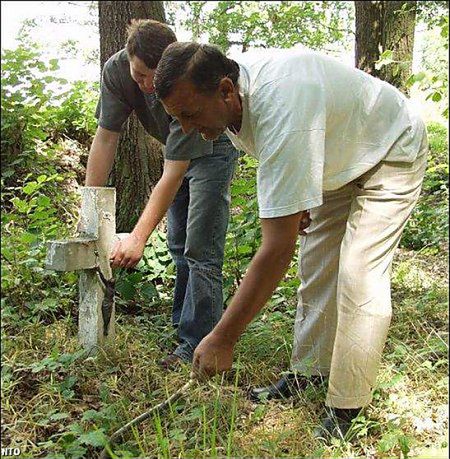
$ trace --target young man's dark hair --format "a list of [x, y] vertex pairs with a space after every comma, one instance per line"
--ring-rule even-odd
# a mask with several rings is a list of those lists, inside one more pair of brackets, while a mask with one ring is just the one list
[[153, 20], [137, 19], [133, 19], [127, 28], [128, 40], [127, 38], [126, 48], [129, 58], [135, 56], [144, 62], [149, 69], [155, 69], [165, 49], [172, 43], [177, 41], [176, 35], [166, 24]]
[[208, 93], [214, 92], [218, 88], [220, 81], [223, 77], [229, 77], [236, 85], [239, 75], [239, 67], [236, 62], [226, 57], [217, 47], [209, 45], [189, 42], [177, 42], [170, 45], [163, 54], [159, 62], [154, 79], [154, 84], [157, 95], [160, 99], [166, 98], [171, 92], [175, 84], [182, 76], [193, 83], [201, 92]]

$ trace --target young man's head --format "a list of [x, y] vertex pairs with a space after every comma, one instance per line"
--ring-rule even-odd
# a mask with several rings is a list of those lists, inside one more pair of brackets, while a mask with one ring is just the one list
[[158, 65], [154, 79], [155, 89], [167, 112], [178, 119], [185, 133], [196, 130], [207, 140], [214, 140], [229, 127], [239, 128], [240, 124], [241, 110], [238, 88], [239, 67], [237, 63], [229, 59], [217, 48], [213, 46], [195, 43], [180, 43], [176, 42], [167, 47]]
[[154, 91], [153, 82], [153, 77], [158, 63], [165, 49], [172, 43], [177, 41], [176, 34], [166, 25], [155, 20], [133, 19], [127, 29], [128, 36], [126, 46], [130, 64], [130, 69], [131, 75], [143, 92], [150, 93]]

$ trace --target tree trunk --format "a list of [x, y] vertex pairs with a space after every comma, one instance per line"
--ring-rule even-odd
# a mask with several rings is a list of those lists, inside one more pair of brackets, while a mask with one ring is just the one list
[[[117, 232], [127, 232], [131, 231], [143, 209], [154, 186], [161, 176], [163, 163], [162, 145], [146, 133], [134, 113], [129, 118], [120, 137], [118, 148], [114, 165], [110, 178], [110, 184], [116, 187], [117, 195]], [[165, 23], [165, 15], [162, 1], [99, 1], [100, 62], [102, 68], [109, 57], [124, 47], [126, 43], [126, 27], [133, 18], [154, 19]]]
[[412, 72], [412, 67], [416, 13], [416, 1], [385, 1], [384, 14], [385, 22], [384, 22], [382, 42], [383, 50], [392, 50], [395, 62], [399, 60], [400, 64], [393, 63], [385, 66], [380, 69], [381, 78], [391, 83], [405, 93], [408, 94], [408, 89], [405, 84]]
[[[412, 71], [412, 63], [417, 1], [355, 1], [355, 29], [356, 33], [355, 62], [357, 67], [394, 85], [406, 94], [408, 94], [406, 83]], [[375, 69], [375, 64], [385, 50], [392, 50], [394, 63], [383, 66], [380, 70]]]
[[379, 77], [377, 69], [375, 67], [375, 62], [380, 58], [380, 48], [382, 32], [382, 1], [355, 1], [355, 63], [356, 67], [374, 76]]

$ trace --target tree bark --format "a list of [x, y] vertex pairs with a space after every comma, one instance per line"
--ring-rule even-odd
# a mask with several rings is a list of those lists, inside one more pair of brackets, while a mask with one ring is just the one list
[[[117, 199], [117, 232], [129, 232], [133, 228], [143, 209], [154, 186], [161, 176], [163, 165], [162, 145], [146, 133], [144, 129], [133, 112], [127, 121], [119, 140], [119, 145], [109, 183], [116, 187]], [[165, 23], [165, 15], [162, 1], [99, 1], [100, 63], [102, 68], [109, 57], [125, 47], [126, 41], [126, 27], [132, 19], [154, 19]]]
[[383, 51], [388, 49], [393, 51], [394, 60], [400, 62], [400, 64], [390, 64], [385, 66], [380, 69], [381, 78], [391, 83], [405, 93], [408, 94], [408, 89], [406, 86], [406, 82], [412, 73], [412, 65], [416, 16], [416, 1], [384, 1], [384, 17], [385, 19], [382, 39]]
[[[408, 95], [407, 81], [412, 72], [412, 63], [417, 1], [355, 1], [355, 30], [356, 34], [355, 55], [355, 63], [357, 67], [392, 84]], [[375, 64], [385, 50], [393, 50], [393, 58], [395, 62], [384, 66], [379, 70], [375, 69]]]
[[355, 63], [356, 67], [374, 76], [379, 76], [378, 72], [375, 67], [375, 62], [380, 58], [380, 48], [382, 32], [382, 1], [355, 1]]

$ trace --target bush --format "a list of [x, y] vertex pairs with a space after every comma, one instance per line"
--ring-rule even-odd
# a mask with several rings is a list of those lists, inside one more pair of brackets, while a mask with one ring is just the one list
[[25, 175], [36, 166], [36, 161], [42, 161], [40, 144], [46, 141], [55, 142], [64, 137], [68, 137], [86, 144], [94, 133], [96, 125], [94, 116], [95, 102], [98, 95], [95, 84], [76, 82], [70, 86], [64, 79], [55, 77], [54, 72], [59, 68], [57, 59], [44, 60], [37, 45], [24, 42], [14, 50], [2, 50], [1, 61], [2, 65], [1, 76], [1, 154], [3, 186], [12, 186], [22, 181]]
[[73, 227], [78, 208], [78, 199], [75, 193], [79, 176], [83, 173], [80, 158], [87, 152], [78, 142], [68, 140], [68, 136], [87, 143], [95, 129], [93, 85], [81, 81], [68, 86], [66, 81], [55, 77], [54, 73], [59, 67], [56, 59], [45, 60], [40, 53], [38, 46], [23, 42], [16, 50], [2, 50], [1, 92], [2, 96], [1, 108], [2, 188], [2, 310], [4, 319], [10, 318], [8, 324], [18, 326], [20, 317], [27, 320], [50, 320], [59, 312], [65, 314], [75, 295], [75, 273], [58, 274], [44, 270], [45, 242], [56, 237], [60, 238], [68, 235], [68, 228]]
[[417, 250], [427, 248], [437, 251], [448, 243], [448, 183], [449, 167], [447, 154], [448, 148], [448, 128], [438, 123], [430, 123], [427, 127], [430, 151], [421, 196], [405, 229], [401, 242], [402, 247]]
[[255, 159], [249, 156], [245, 155], [240, 157], [236, 168], [235, 177], [231, 184], [231, 215], [226, 239], [225, 252], [224, 279], [225, 300], [231, 298], [241, 281], [250, 262], [261, 243], [261, 230], [258, 215], [258, 208], [256, 190], [256, 171], [257, 163]]
[[78, 81], [73, 83], [70, 89], [66, 94], [60, 106], [55, 112], [53, 130], [53, 135], [57, 138], [65, 136], [82, 144], [87, 145], [94, 134], [97, 126], [97, 122], [94, 115], [99, 93], [99, 82], [94, 83], [83, 81]]
[[[230, 300], [239, 286], [251, 261], [261, 244], [262, 235], [258, 209], [256, 183], [257, 160], [247, 155], [241, 155], [236, 169], [235, 176], [231, 184], [231, 212], [230, 221], [226, 238], [225, 253], [225, 261], [223, 271], [224, 299], [226, 304]], [[272, 296], [272, 305], [281, 308], [288, 303], [288, 299], [295, 298], [299, 282], [297, 275], [297, 258], [298, 251], [296, 251], [286, 275]]]
[[63, 237], [69, 234], [68, 228], [73, 227], [78, 205], [77, 195], [72, 191], [61, 192], [74, 173], [65, 171], [54, 162], [58, 152], [58, 145], [52, 146], [43, 143], [38, 150], [41, 161], [37, 162], [33, 171], [28, 174], [13, 187], [9, 187], [2, 193], [2, 197], [9, 205], [2, 213], [2, 239], [1, 243], [2, 259], [2, 313], [15, 318], [46, 320], [52, 319], [58, 311], [65, 315], [74, 293], [75, 273], [61, 274], [44, 270], [44, 260], [46, 251], [45, 242], [51, 239]]

